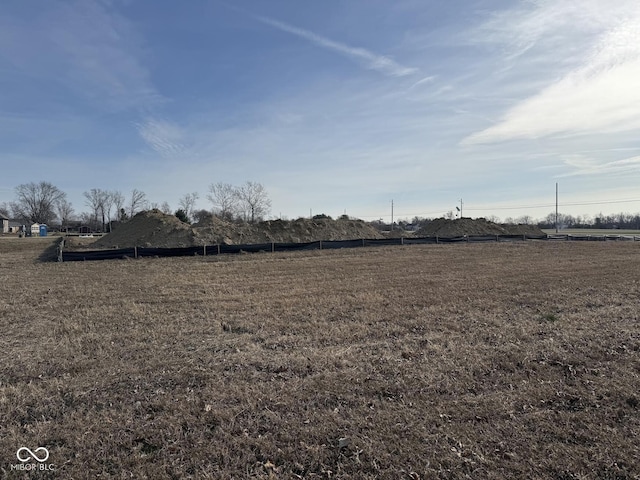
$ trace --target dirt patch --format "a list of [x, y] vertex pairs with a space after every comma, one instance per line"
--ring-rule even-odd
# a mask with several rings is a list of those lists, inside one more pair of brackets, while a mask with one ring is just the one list
[[432, 221], [416, 232], [416, 236], [431, 236], [448, 237], [494, 235], [538, 235], [545, 236], [544, 232], [536, 226], [528, 225], [500, 225], [482, 218], [477, 219], [465, 218], [453, 220], [439, 218]]
[[185, 224], [172, 215], [168, 215], [156, 210], [140, 213], [128, 222], [121, 225], [117, 229], [93, 243], [91, 248], [121, 248], [137, 246], [146, 247], [183, 247], [220, 244], [247, 244], [271, 242], [307, 242], [321, 240], [337, 240], [382, 238], [381, 234], [362, 220], [300, 219], [290, 221], [278, 220], [259, 222], [255, 224], [228, 222], [215, 217], [192, 226]]

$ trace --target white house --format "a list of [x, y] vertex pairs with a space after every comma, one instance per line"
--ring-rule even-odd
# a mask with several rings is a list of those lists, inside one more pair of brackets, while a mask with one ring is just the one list
[[9, 233], [9, 219], [5, 217], [0, 215], [0, 233]]

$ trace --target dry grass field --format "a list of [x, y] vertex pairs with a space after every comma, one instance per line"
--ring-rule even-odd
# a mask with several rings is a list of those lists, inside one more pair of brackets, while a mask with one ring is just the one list
[[[231, 479], [639, 479], [640, 475], [640, 242], [544, 242], [386, 247], [292, 253], [96, 262], [44, 263], [37, 261], [51, 239], [0, 239], [0, 478]], [[19, 447], [47, 447], [54, 471], [25, 472], [13, 469]]]

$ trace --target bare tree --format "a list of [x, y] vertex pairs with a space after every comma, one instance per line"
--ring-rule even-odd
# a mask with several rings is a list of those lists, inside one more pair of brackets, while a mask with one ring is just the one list
[[86, 199], [85, 204], [93, 210], [94, 220], [96, 224], [101, 223], [101, 226], [103, 233], [106, 229], [107, 220], [110, 222], [110, 211], [113, 207], [113, 202], [111, 193], [105, 190], [95, 188], [83, 193]]
[[60, 221], [61, 229], [66, 228], [68, 222], [71, 218], [74, 212], [72, 205], [66, 198], [62, 198], [56, 203], [56, 207], [57, 215]]
[[31, 222], [44, 224], [51, 223], [56, 217], [55, 210], [55, 206], [57, 202], [66, 197], [66, 194], [49, 182], [42, 181], [39, 183], [33, 183], [23, 184], [16, 187], [16, 194], [17, 200], [10, 205], [15, 217], [31, 221]]
[[534, 220], [532, 216], [528, 215], [524, 215], [522, 216], [517, 218], [516, 221], [518, 224], [531, 225], [534, 223]]
[[194, 210], [195, 204], [199, 196], [197, 192], [192, 192], [194, 193], [186, 194], [180, 198], [179, 203], [179, 207], [184, 213], [188, 220], [190, 221]]
[[214, 208], [214, 213], [221, 218], [227, 220], [232, 220], [234, 216], [238, 213], [239, 207], [238, 189], [230, 184], [220, 182], [209, 186], [209, 193], [206, 198], [211, 202]]
[[123, 194], [119, 191], [112, 191], [111, 194], [113, 205], [115, 209], [116, 215], [116, 219], [119, 221], [124, 221], [126, 214], [124, 208], [125, 202], [125, 198]]
[[145, 209], [148, 203], [146, 199], [146, 195], [144, 192], [134, 189], [131, 193], [131, 197], [129, 205], [129, 217], [131, 218], [140, 211]]
[[4, 203], [0, 204], [0, 216], [3, 216], [8, 218], [10, 215], [10, 210], [9, 206], [6, 202], [2, 202]]
[[165, 201], [161, 204], [160, 209], [164, 214], [171, 215], [172, 213], [171, 207], [170, 206], [168, 202]]
[[271, 206], [271, 202], [263, 185], [257, 182], [247, 181], [244, 185], [237, 190], [240, 203], [245, 219], [252, 223], [261, 218], [268, 213]]

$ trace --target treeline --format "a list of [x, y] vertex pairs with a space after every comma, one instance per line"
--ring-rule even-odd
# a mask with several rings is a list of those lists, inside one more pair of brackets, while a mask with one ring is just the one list
[[[127, 196], [120, 191], [93, 188], [83, 192], [85, 210], [78, 214], [64, 192], [51, 183], [43, 181], [16, 186], [14, 201], [0, 203], [0, 215], [27, 224], [35, 223], [44, 224], [63, 230], [82, 226], [94, 231], [108, 232], [118, 223], [125, 222], [142, 210], [157, 209], [166, 214], [173, 214], [184, 222], [189, 223], [203, 221], [213, 216], [229, 221], [252, 223], [264, 219], [271, 209], [271, 201], [264, 186], [258, 182], [248, 181], [239, 186], [221, 182], [210, 184], [206, 195], [211, 209], [196, 209], [196, 203], [200, 195], [196, 192], [188, 193], [179, 198], [177, 210], [173, 210], [166, 201], [161, 203], [150, 202], [143, 191], [134, 188]], [[640, 214], [624, 213], [613, 214], [582, 215], [558, 214], [557, 223], [559, 228], [614, 229], [640, 230]], [[500, 224], [517, 224], [536, 225], [542, 228], [551, 229], [556, 227], [556, 213], [552, 212], [542, 219], [536, 219], [531, 216], [509, 217], [502, 220], [496, 216], [484, 217], [489, 221]], [[419, 230], [434, 219], [415, 216], [412, 220], [399, 220], [392, 225], [380, 219], [369, 223], [380, 230]], [[457, 217], [450, 210], [443, 217], [453, 220]], [[322, 214], [313, 218], [332, 218]]]
[[173, 210], [166, 201], [160, 204], [148, 200], [145, 192], [134, 188], [128, 196], [117, 190], [109, 190], [93, 188], [83, 192], [85, 211], [77, 212], [64, 191], [49, 182], [42, 181], [19, 185], [15, 188], [15, 201], [0, 203], [0, 215], [27, 224], [37, 223], [44, 224], [65, 230], [85, 227], [93, 231], [108, 232], [117, 224], [127, 221], [141, 211], [157, 209], [166, 214], [172, 214], [186, 223], [203, 220], [214, 215], [226, 220], [253, 222], [263, 219], [269, 212], [271, 204], [267, 191], [260, 183], [249, 181], [240, 186], [223, 183], [210, 184], [206, 197], [213, 206], [210, 210], [204, 209], [196, 210], [195, 206], [200, 194], [196, 192], [188, 193], [179, 198], [177, 210]]
[[[613, 229], [640, 230], [640, 214], [622, 213], [605, 215], [601, 213], [594, 215], [584, 215], [558, 214], [557, 222], [559, 229]], [[554, 211], [541, 220], [527, 215], [516, 217], [507, 217], [503, 219], [493, 215], [484, 217], [486, 221], [506, 225], [533, 225], [543, 229], [554, 229], [556, 225], [556, 215]], [[426, 226], [435, 219], [416, 216], [410, 220], [399, 220], [392, 225], [382, 219], [369, 222], [376, 228], [380, 230], [389, 230], [393, 229], [406, 230], [417, 230]], [[455, 215], [445, 215], [441, 218], [452, 220], [456, 219]]]

